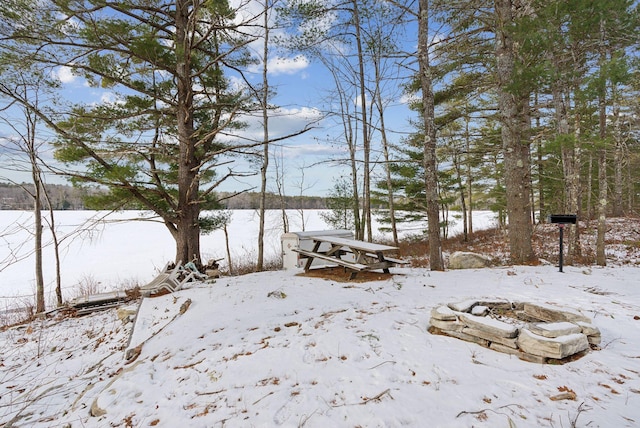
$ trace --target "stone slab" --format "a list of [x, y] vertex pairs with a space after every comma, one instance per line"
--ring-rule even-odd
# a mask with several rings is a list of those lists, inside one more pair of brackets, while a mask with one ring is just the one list
[[590, 323], [581, 322], [577, 322], [577, 324], [581, 329], [582, 333], [588, 336], [600, 336], [601, 334], [600, 330], [597, 327]]
[[430, 325], [444, 331], [456, 331], [460, 332], [465, 326], [464, 324], [458, 321], [447, 321], [439, 320], [434, 318], [430, 318]]
[[474, 316], [470, 314], [462, 313], [459, 315], [460, 321], [469, 327], [485, 331], [491, 334], [499, 337], [512, 338], [516, 337], [518, 334], [518, 327], [492, 318]]
[[549, 305], [525, 303], [524, 308], [524, 312], [525, 314], [546, 322], [558, 322], [562, 321], [577, 322], [582, 321], [580, 322], [590, 323], [590, 318], [572, 309], [556, 307]]
[[455, 313], [452, 309], [445, 305], [441, 305], [436, 307], [431, 310], [431, 315], [432, 319], [435, 319], [445, 321], [454, 321], [458, 319]]
[[478, 300], [478, 305], [482, 306], [486, 306], [492, 309], [507, 310], [513, 309], [514, 305], [515, 304], [511, 302], [506, 300]]
[[589, 348], [589, 344], [587, 338], [584, 334], [580, 333], [563, 336], [556, 338], [549, 338], [535, 334], [527, 329], [521, 329], [517, 342], [519, 348], [526, 353], [543, 357], [562, 359], [582, 351]]
[[522, 352], [515, 348], [509, 347], [496, 342], [492, 342], [489, 346], [489, 348], [495, 351], [512, 355], [518, 355], [522, 353]]
[[541, 356], [529, 354], [524, 352], [519, 352], [518, 356], [521, 360], [529, 362], [543, 364], [547, 363], [548, 359], [548, 358]]
[[442, 333], [465, 341], [475, 343], [488, 348], [490, 343], [487, 340], [461, 332], [449, 331], [443, 331]]
[[531, 324], [527, 326], [528, 330], [538, 335], [550, 338], [556, 338], [562, 336], [573, 334], [580, 333], [582, 332], [582, 328], [576, 324], [568, 322], [555, 322], [553, 323], [539, 323]]
[[481, 305], [475, 305], [471, 310], [471, 314], [477, 316], [484, 316], [488, 313], [489, 309], [487, 306]]
[[465, 300], [465, 301], [454, 303], [449, 303], [448, 306], [451, 309], [455, 311], [462, 312], [469, 312], [474, 306], [478, 304], [476, 300]]
[[514, 349], [518, 348], [516, 338], [507, 338], [499, 336], [494, 335], [486, 331], [468, 327], [462, 328], [462, 332], [469, 335], [478, 337], [482, 339], [485, 339], [492, 343], [497, 343]]

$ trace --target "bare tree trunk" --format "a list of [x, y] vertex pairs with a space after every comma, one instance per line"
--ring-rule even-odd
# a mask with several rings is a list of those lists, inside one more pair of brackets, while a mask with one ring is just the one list
[[499, 115], [501, 122], [502, 139], [504, 155], [504, 174], [508, 220], [508, 230], [511, 258], [514, 263], [529, 263], [535, 260], [535, 256], [531, 242], [532, 234], [530, 195], [530, 160], [529, 143], [524, 134], [525, 130], [530, 129], [528, 114], [528, 98], [521, 94], [514, 94], [506, 88], [513, 85], [515, 70], [515, 47], [509, 31], [513, 23], [513, 5], [511, 0], [495, 0], [495, 6], [497, 22], [496, 35], [496, 54], [497, 66]]
[[[457, 184], [460, 196], [462, 216], [463, 216], [463, 238], [464, 242], [467, 242], [469, 233], [468, 230], [468, 222], [467, 213], [466, 198], [466, 194], [462, 180], [462, 167], [460, 164], [460, 156], [455, 147], [454, 149], [454, 153], [452, 157], [453, 161], [453, 165], [456, 173], [456, 184]], [[443, 217], [448, 218], [448, 215], [443, 215]]]
[[419, 0], [418, 33], [418, 58], [422, 97], [422, 117], [424, 125], [424, 153], [423, 162], [425, 177], [425, 189], [430, 259], [430, 269], [436, 271], [444, 271], [439, 223], [439, 211], [436, 148], [436, 140], [435, 117], [432, 71], [430, 66], [428, 33], [429, 25], [429, 0]]
[[[635, 200], [634, 181], [632, 177], [632, 162], [628, 160], [627, 165], [627, 169], [626, 173], [627, 179], [627, 210], [629, 213], [633, 213], [634, 202]], [[627, 155], [631, 155], [630, 154], [627, 148]]]
[[[43, 274], [42, 239], [42, 204], [41, 200], [42, 192], [42, 186], [41, 175], [38, 167], [35, 149], [35, 141], [29, 141], [30, 148], [29, 152], [34, 190], [33, 198], [34, 202], [33, 210], [34, 214], [34, 240], [36, 295], [36, 313], [41, 313], [45, 311], [44, 281]], [[31, 132], [36, 132], [34, 128]]]
[[264, 0], [263, 21], [264, 38], [263, 42], [262, 69], [262, 96], [260, 100], [262, 112], [263, 140], [263, 154], [262, 163], [260, 171], [261, 177], [261, 185], [259, 209], [258, 256], [256, 270], [262, 272], [264, 261], [264, 244], [265, 226], [266, 204], [267, 180], [267, 175], [269, 160], [269, 126], [268, 122], [269, 118], [268, 113], [269, 84], [267, 74], [268, 70], [267, 65], [268, 59], [269, 25], [268, 0]]
[[46, 199], [49, 212], [49, 228], [53, 241], [53, 248], [55, 261], [56, 283], [55, 289], [56, 297], [56, 302], [58, 307], [62, 306], [63, 302], [63, 298], [61, 288], [61, 270], [60, 249], [60, 245], [56, 229], [54, 210], [49, 195], [44, 186], [43, 185], [44, 195]]
[[567, 147], [565, 151], [565, 159], [566, 171], [565, 176], [567, 184], [567, 212], [577, 215], [578, 222], [567, 229], [566, 240], [567, 244], [566, 265], [572, 265], [577, 257], [581, 255], [580, 231], [579, 221], [581, 218], [581, 209], [580, 205], [582, 189], [581, 182], [581, 174], [580, 170], [582, 157], [582, 150], [580, 141], [581, 133], [580, 114], [576, 112], [575, 117], [574, 142], [573, 147]]
[[589, 221], [594, 218], [594, 212], [592, 200], [593, 190], [593, 184], [592, 186], [593, 178], [593, 153], [588, 153], [587, 167], [586, 188], [585, 192], [587, 196], [586, 205], [586, 220]]
[[358, 55], [359, 79], [360, 100], [361, 108], [363, 147], [363, 210], [364, 221], [366, 225], [366, 239], [370, 242], [372, 239], [371, 208], [370, 169], [370, 143], [369, 126], [367, 114], [366, 87], [364, 68], [364, 53], [362, 45], [362, 40], [359, 13], [358, 0], [353, 0], [353, 15], [356, 43]]
[[614, 187], [613, 210], [613, 217], [619, 217], [624, 215], [623, 192], [623, 175], [624, 165], [629, 159], [625, 160], [624, 151], [624, 144], [621, 129], [620, 109], [618, 104], [616, 103], [613, 110], [614, 126], [614, 157], [613, 161], [614, 165]]
[[[289, 233], [289, 223], [288, 216], [286, 210], [286, 204], [284, 182], [284, 167], [280, 168], [280, 165], [278, 161], [278, 157], [274, 155], [275, 176], [275, 182], [278, 193], [280, 203], [280, 207], [281, 217], [283, 229], [283, 233]], [[304, 218], [303, 220], [303, 231], [304, 229]], [[284, 161], [282, 161], [282, 165], [284, 165]]]
[[465, 215], [465, 219], [467, 223], [467, 230], [468, 234], [473, 234], [473, 191], [472, 189], [473, 181], [471, 159], [470, 135], [469, 128], [469, 118], [465, 114], [465, 137], [466, 159], [466, 184], [468, 207], [468, 215]]
[[374, 59], [375, 77], [375, 87], [374, 102], [379, 114], [379, 125], [383, 151], [383, 155], [385, 163], [385, 175], [387, 191], [387, 200], [393, 241], [395, 246], [398, 246], [399, 242], [397, 230], [397, 226], [395, 216], [395, 205], [390, 163], [389, 147], [384, 117], [384, 108], [380, 85], [381, 78], [380, 73], [380, 58], [376, 56]]
[[[598, 151], [598, 184], [599, 188], [597, 236], [596, 241], [596, 263], [600, 266], [606, 266], [605, 236], [606, 232], [607, 185], [607, 174], [606, 170], [607, 164], [606, 158], [607, 154], [606, 147], [607, 127], [606, 98], [606, 90], [605, 83], [601, 80], [598, 97], [598, 107], [600, 147]], [[601, 36], [599, 53], [600, 53], [601, 68], [606, 60], [605, 35], [604, 22], [600, 21], [600, 32]], [[601, 74], [604, 70], [600, 69]]]
[[599, 185], [598, 212], [597, 237], [596, 242], [596, 261], [599, 266], [606, 266], [605, 240], [606, 228], [607, 187], [607, 179], [606, 168], [607, 164], [606, 159], [606, 150], [603, 146], [598, 152], [598, 181]]
[[233, 275], [233, 268], [231, 255], [229, 241], [228, 226], [226, 222], [225, 221], [223, 228], [225, 239], [225, 244], [227, 256], [227, 259], [229, 275]]

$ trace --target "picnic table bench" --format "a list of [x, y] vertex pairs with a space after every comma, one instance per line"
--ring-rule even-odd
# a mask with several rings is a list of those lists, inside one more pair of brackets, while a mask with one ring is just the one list
[[[312, 251], [298, 248], [292, 250], [307, 258], [304, 268], [305, 272], [309, 271], [314, 260], [321, 260], [341, 266], [352, 271], [350, 278], [354, 279], [358, 272], [382, 269], [384, 273], [389, 273], [389, 268], [397, 265], [408, 264], [408, 262], [403, 260], [387, 257], [386, 253], [397, 251], [397, 247], [379, 244], [333, 236], [313, 236], [309, 238], [314, 242]], [[322, 244], [329, 244], [329, 248], [325, 251], [319, 251]], [[352, 255], [353, 260], [343, 259], [342, 256], [346, 254]]]

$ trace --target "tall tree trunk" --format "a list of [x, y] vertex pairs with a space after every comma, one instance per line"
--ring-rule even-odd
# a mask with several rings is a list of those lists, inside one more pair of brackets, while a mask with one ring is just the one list
[[[458, 187], [460, 198], [462, 215], [463, 219], [463, 238], [464, 242], [468, 242], [468, 234], [469, 236], [468, 227], [467, 209], [466, 198], [466, 192], [463, 183], [463, 175], [459, 152], [458, 154], [457, 149], [458, 148], [454, 148], [454, 153], [452, 157], [454, 169], [456, 173], [456, 177], [455, 180]], [[448, 218], [448, 215], [445, 217]]]
[[389, 145], [388, 142], [384, 116], [384, 106], [382, 98], [380, 83], [381, 82], [380, 69], [380, 58], [376, 55], [374, 58], [375, 84], [374, 102], [379, 114], [379, 125], [385, 165], [385, 175], [387, 191], [387, 199], [393, 242], [396, 247], [399, 243], [397, 227], [395, 216], [395, 206], [394, 195], [390, 165]]
[[34, 216], [34, 241], [36, 294], [36, 313], [41, 313], [45, 311], [45, 297], [43, 271], [42, 242], [42, 234], [43, 230], [42, 221], [42, 203], [41, 199], [42, 193], [42, 184], [41, 177], [37, 163], [37, 158], [35, 150], [34, 141], [29, 142], [31, 148], [29, 152], [32, 176], [34, 187], [34, 204], [33, 208]]
[[440, 234], [439, 221], [438, 183], [437, 176], [436, 143], [435, 114], [432, 75], [432, 71], [430, 66], [428, 33], [429, 25], [429, 0], [419, 0], [418, 33], [418, 58], [422, 98], [422, 117], [424, 125], [424, 155], [423, 159], [428, 230], [430, 269], [436, 271], [443, 271], [444, 267]]
[[[619, 217], [624, 215], [623, 192], [623, 174], [624, 166], [628, 161], [628, 159], [625, 160], [624, 151], [624, 144], [621, 129], [620, 107], [616, 101], [613, 111], [613, 120], [614, 130], [613, 134], [614, 142], [614, 152], [613, 156], [614, 170], [614, 187], [613, 210], [613, 217]], [[618, 99], [615, 95], [613, 98]]]
[[518, 94], [508, 88], [513, 86], [515, 81], [515, 47], [509, 31], [513, 23], [513, 3], [509, 0], [495, 0], [496, 22], [496, 55], [498, 87], [498, 104], [504, 155], [504, 174], [508, 223], [508, 230], [511, 258], [514, 263], [530, 263], [536, 259], [531, 242], [532, 234], [530, 195], [530, 157], [529, 144], [524, 131], [530, 128], [528, 113], [528, 94]]
[[574, 117], [574, 142], [573, 147], [567, 147], [565, 151], [564, 162], [566, 170], [565, 177], [567, 188], [567, 212], [577, 215], [578, 222], [567, 229], [566, 237], [567, 247], [567, 252], [565, 261], [567, 265], [572, 265], [577, 257], [581, 255], [580, 231], [579, 221], [581, 218], [581, 197], [582, 192], [581, 177], [582, 149], [580, 140], [581, 138], [581, 115], [576, 111]]
[[593, 188], [593, 154], [588, 152], [587, 166], [586, 191], [587, 199], [585, 203], [586, 208], [586, 212], [585, 216], [587, 221], [589, 221], [594, 218], [594, 213], [592, 200]]
[[[605, 80], [601, 78], [599, 87], [598, 100], [599, 134], [600, 146], [598, 152], [598, 184], [599, 188], [598, 207], [598, 216], [596, 246], [596, 263], [600, 266], [606, 266], [605, 236], [606, 232], [607, 185], [607, 174], [606, 170], [607, 164], [606, 157], [607, 117], [606, 108], [607, 108]], [[600, 55], [600, 73], [603, 73], [602, 68], [607, 59], [607, 53], [605, 45], [605, 39], [606, 33], [604, 23], [601, 19], [600, 26], [600, 32], [601, 36], [599, 53]]]
[[468, 207], [468, 213], [465, 217], [467, 224], [467, 230], [468, 234], [473, 234], [473, 189], [472, 191], [473, 181], [471, 159], [472, 159], [471, 152], [469, 122], [469, 117], [465, 114], [465, 138], [466, 160], [466, 184]]
[[199, 191], [198, 164], [195, 154], [194, 123], [193, 112], [193, 82], [191, 74], [191, 54], [190, 45], [188, 40], [191, 2], [187, 0], [176, 0], [176, 15], [175, 24], [176, 42], [175, 51], [176, 55], [177, 93], [177, 110], [176, 115], [179, 146], [178, 173], [178, 195], [176, 243], [176, 261], [186, 262], [191, 261], [201, 262], [200, 257], [200, 237], [199, 216], [200, 212]]
[[57, 306], [59, 307], [63, 305], [63, 299], [61, 287], [61, 271], [60, 248], [60, 243], [57, 235], [54, 211], [51, 199], [45, 187], [43, 185], [44, 195], [46, 200], [49, 213], [49, 229], [52, 236], [55, 265], [55, 272], [56, 284], [55, 289]]
[[371, 202], [370, 175], [370, 143], [369, 126], [367, 114], [366, 87], [364, 67], [364, 53], [362, 45], [362, 40], [360, 24], [358, 0], [353, 0], [353, 17], [358, 57], [360, 102], [361, 108], [363, 147], [363, 193], [362, 197], [363, 203], [363, 211], [364, 221], [366, 225], [366, 240], [372, 241]]
[[598, 216], [596, 246], [596, 263], [600, 266], [606, 266], [605, 238], [606, 230], [607, 186], [608, 186], [606, 169], [607, 165], [606, 156], [606, 102], [603, 87], [599, 99], [599, 125], [600, 147], [598, 150], [598, 182], [599, 194], [597, 208]]
[[607, 187], [607, 176], [606, 169], [607, 165], [606, 158], [606, 149], [603, 147], [598, 150], [598, 172], [599, 194], [597, 207], [598, 217], [596, 247], [596, 263], [600, 266], [606, 266], [605, 240], [606, 228]]
[[269, 28], [269, 13], [268, 0], [264, 0], [264, 8], [263, 12], [264, 16], [263, 28], [264, 32], [263, 51], [262, 60], [263, 64], [262, 71], [262, 96], [260, 100], [262, 112], [263, 128], [263, 157], [260, 171], [261, 177], [261, 186], [259, 206], [259, 221], [258, 246], [257, 271], [262, 271], [264, 262], [264, 244], [265, 226], [266, 204], [267, 180], [267, 175], [269, 160], [269, 119], [268, 112], [269, 84], [267, 74], [268, 70], [267, 66], [268, 58]]

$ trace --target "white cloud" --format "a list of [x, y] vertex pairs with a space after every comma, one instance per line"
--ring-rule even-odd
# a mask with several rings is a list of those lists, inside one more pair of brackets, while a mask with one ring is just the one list
[[71, 67], [61, 66], [54, 70], [52, 74], [54, 78], [57, 78], [60, 82], [65, 83], [71, 83], [77, 79], [77, 76], [73, 74]]
[[[306, 78], [306, 74], [302, 72], [310, 66], [310, 61], [305, 55], [298, 55], [290, 58], [277, 57], [269, 59], [267, 63], [268, 71], [269, 74], [274, 76], [281, 75], [292, 75], [300, 72]], [[254, 73], [262, 73], [262, 63], [258, 64], [254, 64], [249, 67], [249, 72]]]
[[310, 63], [307, 57], [303, 55], [298, 55], [292, 58], [287, 58], [277, 57], [269, 60], [267, 64], [267, 68], [271, 74], [275, 75], [284, 74], [294, 74], [309, 67]]

